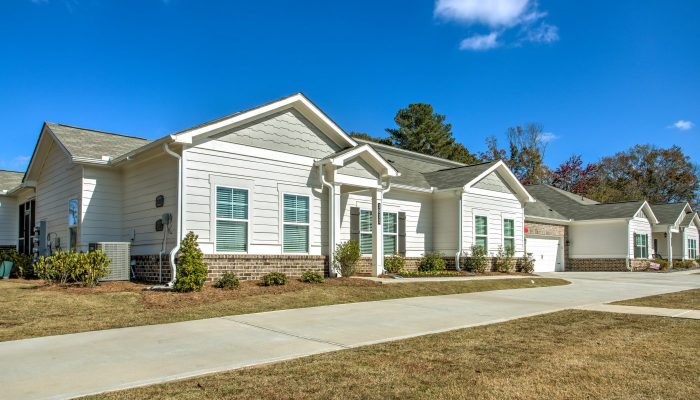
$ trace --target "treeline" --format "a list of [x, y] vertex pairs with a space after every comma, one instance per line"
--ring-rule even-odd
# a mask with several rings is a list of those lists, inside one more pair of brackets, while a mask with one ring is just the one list
[[540, 124], [519, 125], [507, 129], [507, 142], [503, 148], [494, 136], [486, 137], [486, 152], [473, 153], [454, 138], [451, 124], [446, 122], [446, 116], [436, 113], [431, 105], [418, 103], [399, 110], [394, 118], [396, 128], [386, 128], [387, 137], [374, 137], [364, 133], [352, 132], [351, 136], [468, 164], [498, 160], [503, 160], [523, 184], [548, 184], [602, 202], [632, 201], [645, 199], [653, 203], [688, 202], [695, 206], [700, 204], [700, 170], [678, 146], [663, 148], [646, 144], [638, 144], [627, 150], [603, 157], [595, 162], [585, 163], [579, 154], [572, 155], [562, 164], [550, 169], [544, 162], [548, 138]]

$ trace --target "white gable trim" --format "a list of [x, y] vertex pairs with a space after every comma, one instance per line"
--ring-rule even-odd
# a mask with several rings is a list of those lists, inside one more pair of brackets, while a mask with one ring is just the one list
[[502, 173], [501, 177], [503, 178], [511, 189], [515, 189], [515, 194], [522, 202], [535, 202], [535, 200], [505, 164], [501, 159], [492, 166], [473, 179], [464, 186], [464, 191], [469, 191], [477, 183], [493, 172], [496, 171]]
[[346, 133], [307, 98], [301, 92], [297, 94], [242, 112], [204, 126], [193, 128], [173, 135], [173, 139], [180, 143], [191, 144], [194, 139], [202, 136], [206, 137], [232, 127], [244, 124], [267, 116], [276, 112], [291, 108], [296, 109], [323, 132], [342, 147], [350, 146], [354, 147], [358, 144], [351, 138]]
[[401, 174], [394, 168], [370, 146], [366, 144], [363, 144], [335, 157], [331, 157], [320, 160], [315, 164], [317, 165], [331, 164], [337, 167], [345, 166], [347, 162], [357, 157], [360, 157], [369, 163], [374, 168], [381, 172], [382, 176], [396, 177]]
[[645, 202], [640, 206], [640, 208], [636, 210], [632, 217], [633, 218], [641, 211], [645, 211], [643, 212], [647, 215], [647, 219], [650, 215], [651, 217], [652, 218], [649, 222], [653, 224], [658, 224], [659, 222], [657, 218], [653, 212], [651, 207], [647, 201], [643, 201]]

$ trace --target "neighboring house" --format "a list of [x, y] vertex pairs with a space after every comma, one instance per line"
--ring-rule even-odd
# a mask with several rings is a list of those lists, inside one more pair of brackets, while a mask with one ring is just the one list
[[[406, 256], [408, 268], [415, 268], [420, 255], [437, 250], [454, 266], [473, 244], [483, 245], [491, 255], [508, 246], [519, 256], [524, 254], [524, 207], [534, 200], [502, 161], [471, 166], [378, 144], [354, 140], [302, 94], [295, 95], [212, 121], [153, 141], [133, 137], [51, 123], [45, 123], [23, 182], [14, 191], [15, 208], [23, 215], [30, 213], [26, 225], [1, 228], [28, 244], [34, 233], [27, 228], [44, 223], [47, 229], [39, 234], [46, 245], [42, 252], [71, 249], [86, 251], [92, 242], [129, 242], [137, 278], [153, 281], [171, 280], [171, 266], [182, 238], [189, 231], [196, 233], [210, 271], [210, 279], [230, 270], [246, 280], [270, 271], [280, 271], [296, 276], [309, 269], [335, 274], [335, 268], [329, 269], [329, 259], [338, 244], [353, 239], [359, 241], [363, 256], [361, 271], [374, 275], [382, 273], [384, 255], [396, 253]], [[16, 243], [23, 252], [31, 251], [25, 244]]]
[[17, 200], [13, 195], [14, 191], [20, 186], [24, 174], [20, 172], [0, 170], [0, 228], [0, 249], [5, 248], [15, 248], [17, 245], [18, 220], [19, 221], [18, 215]]
[[526, 234], [526, 251], [534, 255], [537, 271], [622, 271], [638, 267], [644, 261], [652, 258], [651, 242], [653, 227], [659, 222], [651, 206], [645, 201], [603, 204], [587, 198], [547, 185], [530, 185], [525, 188], [536, 199], [536, 203], [528, 203], [525, 208]]
[[700, 223], [700, 219], [688, 203], [674, 203], [672, 204], [655, 204], [651, 206], [659, 220], [659, 224], [653, 227], [653, 245], [654, 253], [662, 258], [670, 260], [671, 264], [673, 259], [698, 259], [698, 247]]

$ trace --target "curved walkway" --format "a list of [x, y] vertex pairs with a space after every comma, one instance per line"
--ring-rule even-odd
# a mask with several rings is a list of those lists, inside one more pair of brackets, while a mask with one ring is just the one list
[[28, 399], [68, 398], [166, 381], [387, 341], [493, 323], [566, 309], [696, 288], [700, 288], [700, 276], [682, 272], [669, 274], [625, 273], [554, 273], [541, 275], [568, 279], [571, 285], [542, 288], [506, 290], [442, 296], [422, 297], [287, 310], [159, 325], [127, 328], [30, 339], [0, 343], [0, 383], [3, 399]]

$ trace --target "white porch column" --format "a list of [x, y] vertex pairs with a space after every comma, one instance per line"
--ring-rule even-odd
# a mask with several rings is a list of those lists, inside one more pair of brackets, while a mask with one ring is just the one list
[[668, 260], [669, 268], [673, 268], [673, 258], [672, 239], [672, 235], [671, 228], [670, 225], [667, 229], [667, 242], [668, 256]]
[[333, 184], [333, 190], [330, 197], [331, 201], [329, 205], [330, 215], [331, 220], [329, 236], [329, 263], [331, 264], [331, 268], [329, 268], [329, 273], [331, 277], [338, 277], [338, 271], [334, 268], [333, 261], [333, 255], [337, 246], [340, 242], [341, 210], [341, 184]]
[[372, 276], [376, 276], [382, 274], [384, 270], [383, 262], [384, 258], [383, 243], [382, 208], [383, 194], [381, 189], [372, 189], [372, 232]]

